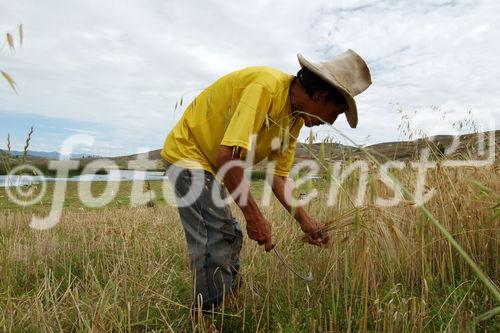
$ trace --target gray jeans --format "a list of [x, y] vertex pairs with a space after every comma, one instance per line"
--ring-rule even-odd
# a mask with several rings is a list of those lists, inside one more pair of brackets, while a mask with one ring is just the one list
[[222, 206], [214, 201], [213, 192], [217, 193], [220, 198], [225, 199], [228, 194], [225, 187], [217, 181], [213, 175], [206, 171], [200, 170], [193, 170], [181, 168], [166, 162], [167, 174], [175, 190], [177, 204], [180, 217], [184, 230], [187, 243], [194, 288], [193, 307], [201, 306], [203, 310], [209, 310], [221, 304], [223, 297], [238, 287], [239, 279], [240, 257], [243, 235], [238, 221], [233, 218], [229, 205]]

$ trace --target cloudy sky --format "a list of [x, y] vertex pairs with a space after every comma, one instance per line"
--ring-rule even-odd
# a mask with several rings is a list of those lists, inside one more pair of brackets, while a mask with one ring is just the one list
[[[344, 118], [340, 116], [334, 127], [360, 144], [367, 144], [400, 139], [401, 110], [409, 116], [412, 130], [421, 130], [430, 135], [453, 133], [451, 123], [472, 117], [480, 129], [494, 129], [500, 122], [500, 65], [497, 57], [500, 52], [500, 4], [494, 0], [430, 0], [408, 1], [385, 0], [323, 1], [231, 1], [151, 0], [131, 1], [83, 0], [60, 1], [15, 0], [0, 3], [0, 33], [12, 32], [17, 39], [17, 25], [22, 22], [24, 29], [24, 46], [12, 52], [4, 42], [0, 54], [0, 69], [9, 73], [17, 83], [17, 96], [5, 82], [0, 80], [0, 148], [4, 147], [7, 133], [11, 134], [15, 148], [20, 149], [29, 126], [35, 125], [32, 150], [58, 150], [61, 142], [72, 134], [83, 133], [95, 136], [95, 145], [79, 151], [105, 155], [117, 155], [161, 147], [165, 136], [181, 115], [181, 110], [174, 111], [175, 104], [182, 96], [184, 104], [221, 75], [246, 66], [261, 65], [271, 66], [292, 74], [299, 70], [295, 54], [300, 53], [313, 62], [326, 60], [351, 47], [365, 58], [372, 72], [373, 85], [357, 98], [360, 122], [357, 130], [349, 129]], [[332, 129], [323, 127], [316, 130], [319, 138], [329, 135], [341, 139]], [[306, 128], [301, 136], [309, 136]]]

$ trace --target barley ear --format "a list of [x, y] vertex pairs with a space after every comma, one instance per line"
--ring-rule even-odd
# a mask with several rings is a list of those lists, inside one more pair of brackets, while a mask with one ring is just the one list
[[9, 84], [11, 87], [16, 93], [17, 95], [17, 91], [15, 87], [16, 83], [9, 74], [3, 71], [0, 71], [2, 75]]
[[319, 154], [319, 159], [321, 163], [324, 163], [325, 159], [325, 141], [324, 139], [320, 145]]
[[7, 33], [6, 35], [6, 39], [10, 49], [13, 50], [15, 49], [13, 36], [12, 35], [11, 33]]
[[313, 144], [314, 142], [314, 134], [312, 128], [310, 129], [309, 138], [309, 147], [312, 155]]
[[11, 165], [12, 155], [11, 148], [10, 133], [8, 133], [7, 138], [7, 150], [6, 152], [2, 152], [5, 156], [6, 157], [2, 158], [2, 162], [3, 162], [6, 174], [9, 174], [11, 169]]
[[32, 135], [34, 131], [34, 127], [32, 126], [31, 126], [27, 136], [23, 150], [22, 163], [23, 165], [26, 161], [27, 155], [28, 155], [28, 151]]
[[20, 24], [18, 29], [19, 39], [20, 46], [22, 47], [24, 38], [23, 28], [22, 24]]

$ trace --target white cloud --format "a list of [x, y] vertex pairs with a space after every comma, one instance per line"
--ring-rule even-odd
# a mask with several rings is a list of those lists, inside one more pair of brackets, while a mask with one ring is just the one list
[[398, 106], [409, 111], [417, 110], [419, 122], [426, 129], [436, 128], [431, 120], [436, 118], [432, 105], [466, 109], [483, 116], [489, 112], [496, 123], [500, 122], [498, 107], [500, 103], [498, 78], [500, 73], [496, 58], [500, 48], [497, 39], [500, 29], [496, 14], [500, 8], [496, 1], [306, 1], [176, 1], [46, 1], [42, 3], [34, 1], [4, 2], [0, 7], [0, 31], [10, 31], [21, 21], [25, 28], [25, 46], [13, 54], [5, 49], [1, 52], [0, 67], [11, 73], [18, 83], [19, 97], [6, 88], [0, 89], [0, 112], [64, 118], [71, 123], [92, 122], [112, 128], [103, 134], [100, 130], [97, 139], [110, 153], [133, 152], [140, 146], [160, 147], [168, 131], [180, 116], [180, 112], [173, 113], [175, 102], [184, 94], [188, 99], [220, 76], [244, 66], [269, 65], [294, 74], [298, 68], [296, 53], [300, 52], [313, 61], [324, 60], [348, 48], [354, 49], [366, 59], [372, 70], [373, 84], [358, 100], [360, 112], [360, 124], [357, 130], [348, 129], [344, 119], [339, 118], [337, 128], [361, 142], [375, 142], [398, 139]]

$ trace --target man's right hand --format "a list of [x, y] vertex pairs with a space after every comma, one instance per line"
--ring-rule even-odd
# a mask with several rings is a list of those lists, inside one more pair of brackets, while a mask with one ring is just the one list
[[246, 217], [247, 224], [246, 227], [247, 233], [250, 239], [257, 241], [259, 245], [264, 245], [266, 252], [270, 251], [273, 247], [270, 223], [261, 215], [259, 216], [250, 216]]

